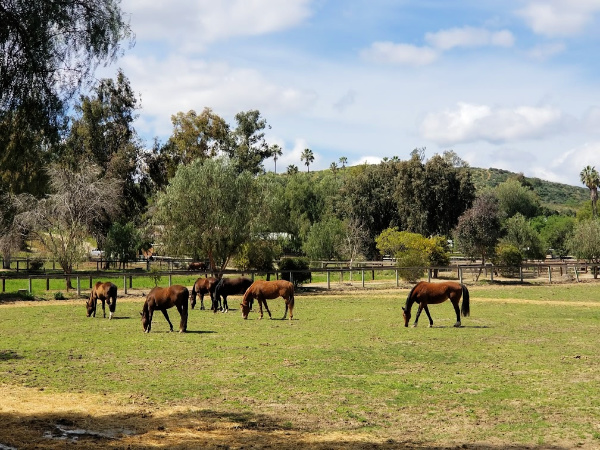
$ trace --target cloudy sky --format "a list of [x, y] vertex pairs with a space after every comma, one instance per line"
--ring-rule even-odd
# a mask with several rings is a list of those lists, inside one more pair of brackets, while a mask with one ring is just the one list
[[[344, 156], [351, 165], [394, 157], [408, 159], [412, 149], [426, 147], [426, 157], [452, 149], [473, 167], [506, 169], [534, 177], [581, 186], [578, 173], [587, 165], [600, 166], [600, 0], [333, 0], [121, 0], [136, 37], [136, 45], [114, 64], [99, 75], [114, 77], [119, 66], [129, 78], [133, 89], [140, 94], [142, 106], [136, 128], [149, 147], [154, 137], [165, 143], [172, 131], [171, 114], [209, 107], [233, 125], [236, 112], [258, 109], [271, 127], [266, 139], [283, 147], [278, 172], [292, 163], [305, 170], [299, 156], [304, 148], [312, 149], [316, 158], [310, 169], [325, 169]], [[266, 169], [273, 170], [273, 161], [265, 161]]]

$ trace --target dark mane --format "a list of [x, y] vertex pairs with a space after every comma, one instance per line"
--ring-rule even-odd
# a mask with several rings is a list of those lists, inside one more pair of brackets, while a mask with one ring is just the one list
[[414, 286], [413, 287], [410, 291], [407, 297], [405, 307], [406, 310], [410, 311], [411, 308], [414, 301], [411, 298], [414, 291], [418, 284]]

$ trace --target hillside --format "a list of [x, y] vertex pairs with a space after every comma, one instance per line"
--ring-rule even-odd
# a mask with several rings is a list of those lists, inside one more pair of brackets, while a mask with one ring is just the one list
[[[543, 205], [550, 207], [569, 207], [573, 208], [578, 206], [589, 199], [589, 192], [587, 188], [574, 186], [558, 183], [548, 181], [537, 178], [523, 177], [524, 181], [528, 182], [539, 196]], [[487, 169], [475, 168], [468, 168], [471, 172], [473, 182], [478, 190], [488, 187], [492, 188], [505, 181], [509, 178], [518, 177], [522, 177], [522, 175], [505, 170], [492, 168]]]

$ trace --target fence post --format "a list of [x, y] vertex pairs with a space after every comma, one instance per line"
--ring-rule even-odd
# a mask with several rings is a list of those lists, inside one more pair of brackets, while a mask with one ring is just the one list
[[32, 279], [33, 278], [29, 277], [28, 282], [28, 291], [31, 295], [32, 291]]
[[428, 282], [431, 282], [431, 268], [428, 268]]
[[47, 292], [50, 288], [50, 279], [48, 276], [46, 279], [46, 290]]
[[169, 288], [172, 284], [172, 275], [173, 274], [169, 273]]
[[124, 290], [124, 294], [127, 294], [127, 281], [126, 276], [123, 276], [123, 282]]
[[523, 270], [522, 266], [519, 267], [520, 277], [520, 282], [523, 283]]
[[92, 275], [90, 275], [89, 278], [89, 289], [92, 289], [93, 285]]
[[2, 293], [4, 293], [6, 288], [6, 279], [4, 278], [2, 278]]
[[551, 266], [548, 266], [548, 269], [549, 283], [553, 282], [552, 281], [552, 271]]
[[364, 289], [365, 285], [365, 277], [364, 270], [361, 270], [362, 286]]
[[132, 277], [130, 274], [129, 279], [129, 288], [132, 288]]
[[81, 295], [81, 291], [80, 278], [78, 275], [76, 278], [77, 288], [77, 293], [79, 297]]
[[575, 265], [574, 269], [576, 277], [577, 282], [579, 282], [579, 280], [578, 267], [576, 266]]
[[494, 279], [494, 267], [492, 266], [490, 270], [491, 280], [493, 283]]
[[395, 269], [396, 286], [397, 287], [399, 287], [399, 273], [398, 269]]
[[[331, 271], [327, 270], [327, 288], [330, 289], [330, 272]], [[3, 280], [4, 282], [4, 279]]]
[[461, 267], [459, 265], [458, 270], [459, 280], [462, 285], [463, 282], [463, 271]]

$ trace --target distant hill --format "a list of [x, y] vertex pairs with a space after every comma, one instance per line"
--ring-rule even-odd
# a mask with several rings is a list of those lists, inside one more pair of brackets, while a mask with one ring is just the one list
[[539, 196], [543, 205], [554, 209], [571, 208], [576, 208], [590, 198], [588, 189], [584, 187], [580, 187], [559, 183], [552, 182], [536, 178], [524, 177], [523, 175], [505, 170], [492, 168], [487, 169], [477, 168], [469, 168], [472, 176], [472, 180], [477, 190], [487, 187], [492, 188], [505, 181], [510, 178], [522, 178], [531, 185], [533, 189]]

